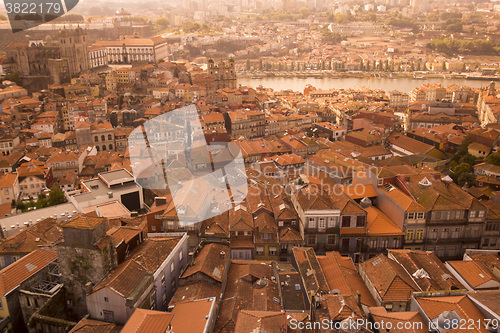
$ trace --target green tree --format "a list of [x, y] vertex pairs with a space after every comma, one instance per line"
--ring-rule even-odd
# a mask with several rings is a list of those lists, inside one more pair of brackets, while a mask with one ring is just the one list
[[20, 73], [18, 72], [20, 71], [15, 71], [4, 75], [3, 81], [4, 80], [6, 80], [14, 82], [18, 85], [21, 86], [23, 81]]
[[304, 18], [304, 19], [310, 16], [310, 12], [309, 8], [305, 7], [301, 7], [299, 10], [299, 12], [302, 18]]
[[161, 27], [163, 29], [164, 29], [170, 26], [170, 20], [166, 17], [159, 17], [154, 21], [154, 25]]
[[493, 153], [488, 156], [485, 161], [486, 163], [490, 163], [495, 165], [500, 166], [500, 153], [496, 152], [498, 153]]
[[51, 188], [50, 191], [48, 199], [48, 204], [52, 206], [53, 205], [55, 205], [67, 202], [67, 200], [65, 196], [64, 191], [58, 187], [55, 186]]

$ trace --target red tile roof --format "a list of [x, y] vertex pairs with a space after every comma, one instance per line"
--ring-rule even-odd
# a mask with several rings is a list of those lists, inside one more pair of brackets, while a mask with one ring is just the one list
[[4, 297], [22, 283], [57, 259], [57, 255], [55, 251], [47, 249], [38, 249], [28, 254], [0, 271], [0, 296]]

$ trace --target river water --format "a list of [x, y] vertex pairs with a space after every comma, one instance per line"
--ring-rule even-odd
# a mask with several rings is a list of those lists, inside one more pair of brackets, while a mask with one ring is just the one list
[[488, 85], [489, 81], [459, 79], [432, 78], [424, 79], [400, 78], [395, 79], [385, 78], [326, 78], [305, 78], [267, 77], [258, 79], [246, 78], [239, 78], [237, 83], [243, 86], [249, 86], [254, 88], [260, 85], [266, 88], [272, 88], [276, 91], [290, 89], [302, 92], [308, 83], [317, 88], [326, 90], [334, 88], [337, 89], [358, 89], [364, 87], [371, 89], [381, 89], [385, 91], [397, 90], [403, 92], [408, 93], [413, 89], [420, 86], [425, 83], [440, 83], [445, 87], [450, 85], [467, 86], [474, 88], [484, 87]]

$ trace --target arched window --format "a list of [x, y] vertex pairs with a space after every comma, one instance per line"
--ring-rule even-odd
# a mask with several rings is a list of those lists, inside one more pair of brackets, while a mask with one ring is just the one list
[[113, 145], [111, 144], [109, 144], [109, 150], [113, 150]]
[[108, 134], [108, 140], [112, 140], [112, 135], [110, 134]]
[[99, 146], [96, 146], [96, 149], [99, 153], [100, 149]]
[[98, 136], [95, 136], [94, 138], [95, 142], [98, 142]]
[[102, 147], [102, 151], [106, 151], [106, 147], [104, 144]]
[[101, 141], [105, 141], [105, 137], [103, 134], [101, 137]]

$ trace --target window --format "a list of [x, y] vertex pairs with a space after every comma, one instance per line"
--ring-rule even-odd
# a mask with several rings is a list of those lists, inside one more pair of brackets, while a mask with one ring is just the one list
[[484, 238], [483, 241], [483, 246], [488, 246], [489, 244], [489, 238]]
[[316, 228], [316, 222], [315, 218], [309, 218], [309, 222], [308, 227], [311, 228]]
[[400, 239], [398, 238], [394, 238], [393, 241], [393, 247], [395, 248], [399, 248], [400, 246]]
[[470, 211], [469, 214], [470, 219], [471, 218], [475, 218], [476, 216], [476, 211]]
[[165, 285], [166, 277], [165, 279], [165, 274], [163, 274], [161, 278], [161, 284], [162, 286]]
[[335, 243], [335, 235], [328, 235], [327, 238], [327, 244], [330, 245], [334, 245]]
[[365, 216], [357, 216], [356, 227], [364, 227], [365, 225]]
[[275, 247], [269, 247], [269, 255], [276, 255], [277, 252], [277, 248]]
[[414, 230], [407, 230], [406, 233], [406, 240], [408, 241], [412, 241], [414, 236]]
[[323, 229], [327, 228], [326, 227], [326, 218], [322, 217], [318, 219], [320, 220], [319, 221], [318, 228]]
[[105, 136], [103, 135], [101, 135], [101, 141], [105, 141]]
[[278, 226], [281, 227], [284, 225], [283, 221], [278, 221]]
[[257, 246], [256, 249], [256, 254], [259, 255], [264, 255], [264, 247], [262, 246]]
[[424, 231], [423, 229], [418, 229], [416, 232], [415, 240], [421, 240], [423, 239], [423, 235]]
[[328, 219], [328, 228], [331, 228], [336, 227], [337, 221], [337, 217], [331, 217], [329, 218]]
[[98, 142], [98, 136], [95, 136], [94, 139], [95, 142]]
[[414, 219], [415, 215], [415, 213], [408, 213], [408, 219]]
[[441, 230], [441, 238], [445, 239], [448, 238], [448, 230], [449, 232], [448, 228], [445, 228]]
[[496, 246], [497, 242], [497, 238], [492, 238], [490, 242], [490, 246]]
[[385, 238], [381, 240], [381, 246], [384, 250], [385, 249], [389, 247], [389, 239], [387, 238]]
[[458, 228], [453, 228], [452, 231], [452, 236], [450, 237], [454, 238], [458, 238], [459, 237], [460, 229]]
[[434, 239], [436, 239], [438, 236], [438, 230], [437, 228], [433, 228], [431, 231], [429, 238]]
[[109, 144], [109, 150], [113, 150], [113, 145], [111, 144]]
[[108, 134], [108, 140], [112, 140], [112, 138], [111, 134]]
[[424, 217], [424, 213], [423, 212], [419, 212], [418, 214], [417, 212], [417, 218], [419, 219], [423, 219]]
[[307, 245], [316, 245], [316, 235], [307, 235]]
[[156, 226], [154, 225], [152, 225], [151, 228], [152, 231], [156, 231]]
[[479, 219], [480, 218], [484, 217], [485, 212], [483, 211], [479, 211], [478, 214]]
[[433, 215], [433, 220], [437, 220], [441, 219], [441, 212], [437, 211], [439, 212], [433, 212], [432, 217]]
[[170, 267], [170, 271], [173, 272], [174, 272], [175, 268], [175, 264], [176, 263], [172, 262]]
[[269, 233], [260, 233], [261, 240], [262, 239], [271, 239], [271, 234]]
[[342, 219], [342, 227], [347, 228], [349, 228], [351, 223], [351, 217], [349, 216], [343, 216]]

